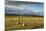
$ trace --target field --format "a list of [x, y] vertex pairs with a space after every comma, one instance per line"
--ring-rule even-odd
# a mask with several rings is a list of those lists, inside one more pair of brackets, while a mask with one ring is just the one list
[[5, 16], [5, 30], [18, 30], [31, 29], [39, 29], [44, 27], [44, 17], [38, 16]]

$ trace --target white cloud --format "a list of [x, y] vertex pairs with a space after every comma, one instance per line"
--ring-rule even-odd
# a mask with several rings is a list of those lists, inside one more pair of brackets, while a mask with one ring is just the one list
[[23, 1], [34, 2], [44, 2], [44, 0], [8, 0], [11, 1]]

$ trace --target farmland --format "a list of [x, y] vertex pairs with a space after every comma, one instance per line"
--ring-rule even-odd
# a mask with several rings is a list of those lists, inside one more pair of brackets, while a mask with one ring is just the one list
[[39, 29], [44, 27], [44, 17], [38, 16], [5, 16], [5, 30], [18, 30], [31, 29], [38, 29], [39, 27]]

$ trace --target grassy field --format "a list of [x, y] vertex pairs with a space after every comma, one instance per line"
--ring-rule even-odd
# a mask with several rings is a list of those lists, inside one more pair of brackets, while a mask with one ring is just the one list
[[39, 29], [44, 27], [44, 18], [39, 16], [5, 16], [5, 30], [18, 30], [31, 29]]

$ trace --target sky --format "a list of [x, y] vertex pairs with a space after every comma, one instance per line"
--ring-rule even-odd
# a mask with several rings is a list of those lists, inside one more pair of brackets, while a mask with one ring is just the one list
[[34, 14], [37, 15], [43, 15], [44, 13], [43, 14], [44, 10], [44, 4], [39, 2], [20, 2], [16, 1], [18, 2], [10, 2], [6, 4], [5, 9], [6, 13], [9, 14], [14, 14], [25, 15], [23, 14], [28, 15]]

